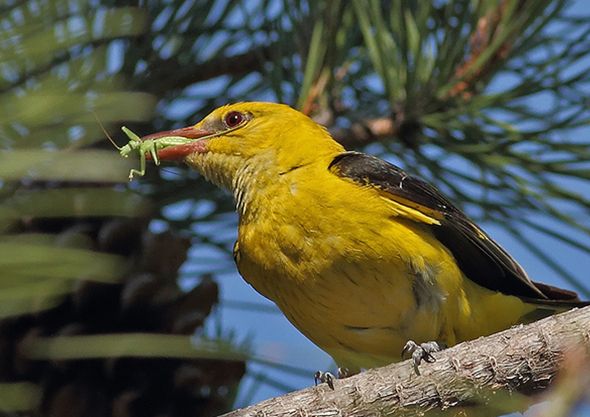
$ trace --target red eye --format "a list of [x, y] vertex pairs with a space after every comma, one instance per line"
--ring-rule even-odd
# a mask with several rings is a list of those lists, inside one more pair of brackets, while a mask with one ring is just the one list
[[239, 125], [245, 120], [245, 116], [241, 113], [236, 111], [232, 111], [225, 115], [224, 121], [226, 125], [230, 128], [231, 128], [235, 127]]

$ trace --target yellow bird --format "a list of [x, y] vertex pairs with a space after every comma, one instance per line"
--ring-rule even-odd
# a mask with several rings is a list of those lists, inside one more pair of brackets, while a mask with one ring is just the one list
[[161, 160], [183, 160], [209, 180], [233, 193], [239, 215], [239, 231], [234, 253], [239, 272], [259, 293], [273, 301], [301, 332], [351, 372], [399, 361], [403, 347], [420, 350], [419, 356], [428, 358], [428, 341], [437, 341], [449, 346], [582, 304], [575, 293], [532, 281], [514, 259], [436, 189], [427, 183], [378, 158], [358, 152], [348, 152], [322, 127], [303, 114], [283, 104], [246, 102], [218, 108], [194, 126], [149, 135], [142, 139], [155, 139], [172, 136], [194, 139], [191, 143], [168, 147], [157, 152]]

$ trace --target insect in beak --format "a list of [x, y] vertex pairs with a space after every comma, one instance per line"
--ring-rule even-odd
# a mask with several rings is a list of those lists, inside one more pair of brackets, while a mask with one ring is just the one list
[[[141, 137], [141, 141], [154, 141], [166, 146], [158, 147], [157, 156], [159, 160], [168, 160], [166, 161], [180, 160], [193, 153], [202, 153], [207, 152], [206, 141], [209, 137], [215, 136], [215, 132], [210, 131], [199, 127], [188, 127], [158, 132]], [[167, 138], [175, 138], [171, 141]]]

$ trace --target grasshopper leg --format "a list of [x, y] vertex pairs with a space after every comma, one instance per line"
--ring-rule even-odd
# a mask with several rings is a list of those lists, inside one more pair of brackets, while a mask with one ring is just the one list
[[150, 146], [149, 151], [151, 156], [153, 160], [155, 165], [158, 166], [160, 165], [160, 161], [158, 156], [157, 153], [156, 144], [152, 142], [152, 146]]
[[140, 175], [138, 176], [143, 176], [144, 174], [144, 172], [135, 169], [131, 169], [129, 175], [129, 181], [133, 181], [132, 180], [135, 174]]
[[145, 175], [146, 167], [146, 157], [144, 152], [143, 151], [140, 155], [140, 169], [139, 174], [140, 176], [144, 176]]
[[133, 178], [136, 173], [139, 176], [143, 176], [145, 175], [146, 167], [146, 160], [145, 153], [141, 152], [140, 155], [140, 170], [132, 169], [131, 168], [129, 176], [129, 180], [130, 182]]

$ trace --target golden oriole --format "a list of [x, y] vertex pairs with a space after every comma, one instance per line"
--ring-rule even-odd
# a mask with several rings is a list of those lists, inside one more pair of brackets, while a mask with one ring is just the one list
[[356, 371], [400, 360], [402, 348], [409, 339], [420, 343], [434, 340], [449, 345], [499, 331], [517, 323], [529, 321], [581, 304], [575, 293], [532, 281], [514, 259], [436, 189], [427, 183], [378, 158], [358, 152], [347, 152], [325, 129], [300, 112], [282, 104], [246, 102], [218, 108], [194, 126], [148, 135], [144, 139], [156, 139], [171, 136], [195, 139], [191, 143], [168, 147], [157, 152], [161, 160], [183, 160], [209, 180], [233, 193], [239, 215], [239, 232], [234, 255], [239, 272], [257, 291], [274, 302], [294, 325], [313, 342], [331, 355], [340, 366]]

